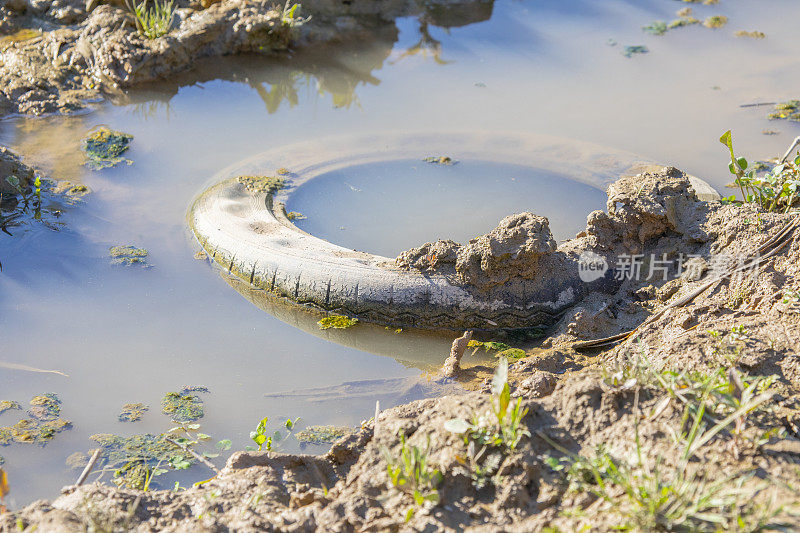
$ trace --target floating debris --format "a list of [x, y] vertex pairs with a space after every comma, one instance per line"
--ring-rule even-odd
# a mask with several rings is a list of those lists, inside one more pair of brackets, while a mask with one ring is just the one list
[[93, 170], [97, 170], [112, 167], [124, 161], [128, 165], [133, 164], [131, 160], [121, 157], [123, 153], [127, 151], [134, 136], [128, 134], [110, 129], [104, 126], [100, 126], [88, 132], [90, 133], [83, 139], [83, 149], [86, 155], [86, 160], [85, 165]]
[[111, 264], [116, 265], [123, 265], [127, 266], [134, 265], [139, 265], [147, 267], [152, 266], [147, 263], [146, 259], [148, 255], [148, 251], [142, 248], [138, 248], [132, 245], [123, 245], [110, 247], [109, 252], [111, 258]]
[[782, 119], [793, 121], [800, 121], [800, 100], [788, 100], [788, 101], [780, 103], [775, 106], [775, 110], [766, 117], [771, 120]]
[[287, 168], [283, 167], [280, 168], [276, 170], [276, 172], [279, 175], [287, 175], [291, 173]]
[[[13, 442], [45, 444], [58, 433], [72, 427], [71, 422], [60, 417], [61, 407], [61, 402], [55, 394], [46, 394], [33, 397], [30, 402], [30, 408], [27, 414], [30, 418], [22, 419], [12, 426], [0, 427], [0, 446], [6, 446]], [[17, 402], [1, 402], [8, 407], [5, 410], [22, 408]]]
[[630, 58], [634, 55], [640, 54], [644, 54], [649, 53], [649, 49], [645, 46], [641, 45], [634, 45], [632, 46], [627, 46], [623, 49], [622, 53], [625, 57]]
[[495, 357], [500, 358], [504, 357], [510, 361], [514, 361], [528, 357], [525, 351], [521, 349], [517, 348], [510, 348], [499, 352], [495, 354]]
[[186, 423], [196, 421], [204, 416], [203, 402], [198, 396], [188, 393], [168, 392], [161, 401], [162, 411], [165, 415], [170, 416], [173, 421], [177, 423]]
[[286, 216], [290, 220], [304, 220], [308, 218], [300, 212], [293, 211], [289, 211]]
[[309, 426], [296, 434], [295, 436], [301, 444], [318, 444], [331, 443], [354, 431], [348, 427], [338, 427], [330, 425], [320, 425], [318, 426]]
[[124, 422], [135, 422], [141, 420], [145, 412], [149, 410], [149, 406], [142, 403], [129, 403], [124, 405], [118, 417], [119, 421]]
[[207, 253], [203, 250], [201, 249], [194, 254], [194, 259], [199, 260], [204, 260], [208, 258], [208, 257]]
[[340, 315], [330, 315], [317, 322], [321, 330], [334, 329], [347, 329], [356, 325], [358, 322], [358, 318], [351, 318]]
[[286, 186], [286, 180], [280, 177], [260, 176], [239, 176], [237, 179], [244, 187], [249, 192], [257, 194], [273, 194]]
[[422, 159], [424, 162], [432, 164], [447, 165], [453, 165], [459, 162], [448, 156], [429, 156]]
[[779, 131], [767, 129], [763, 129], [761, 133], [764, 135], [770, 136], [779, 135], [780, 133]]
[[607, 45], [612, 47], [617, 46], [618, 42], [614, 39], [613, 38], [609, 38], [606, 42]]
[[728, 17], [723, 15], [714, 15], [706, 18], [703, 24], [706, 28], [716, 29], [720, 28], [726, 25], [728, 21]]
[[3, 400], [5, 401], [0, 401], [0, 415], [9, 410], [21, 410], [22, 408], [18, 402], [14, 401], [7, 401]]
[[764, 39], [766, 36], [766, 34], [760, 31], [750, 31], [740, 30], [733, 33], [737, 37], [744, 37], [756, 39]]
[[667, 24], [662, 21], [655, 21], [650, 24], [642, 27], [642, 30], [650, 34], [659, 36], [663, 35], [667, 32], [668, 28]]

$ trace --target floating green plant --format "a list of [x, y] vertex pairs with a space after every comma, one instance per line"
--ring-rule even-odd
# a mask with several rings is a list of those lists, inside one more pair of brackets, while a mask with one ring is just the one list
[[66, 196], [71, 203], [74, 203], [80, 200], [85, 196], [92, 192], [90, 188], [82, 184], [76, 184], [69, 181], [62, 181], [55, 184], [52, 190], [54, 194], [60, 194]]
[[338, 427], [330, 425], [319, 425], [315, 426], [309, 426], [296, 434], [297, 440], [302, 444], [318, 444], [331, 443], [352, 432], [351, 428], [345, 427]]
[[257, 194], [273, 194], [286, 186], [286, 181], [284, 178], [272, 176], [239, 176], [237, 179], [244, 187], [249, 192]]
[[21, 410], [22, 408], [18, 402], [14, 401], [9, 401], [3, 400], [5, 401], [0, 401], [0, 414], [1, 414], [9, 410]]
[[124, 405], [118, 417], [119, 421], [124, 422], [135, 422], [141, 420], [145, 412], [150, 409], [147, 405], [140, 403], [129, 403]]
[[185, 467], [191, 466], [193, 459], [187, 455], [181, 447], [169, 441], [165, 435], [144, 434], [125, 437], [113, 434], [96, 434], [89, 438], [94, 441], [102, 448], [101, 458], [104, 469], [110, 469], [114, 470], [113, 482], [119, 486], [140, 490], [146, 488], [152, 478], [168, 471], [164, 466], [175, 464]]
[[522, 359], [526, 357], [527, 355], [525, 351], [521, 349], [517, 348], [510, 348], [499, 352], [495, 354], [495, 357], [501, 358], [505, 357], [510, 361], [514, 361]]
[[782, 102], [776, 105], [773, 112], [768, 115], [767, 118], [772, 120], [779, 119], [783, 119], [793, 121], [800, 121], [800, 100], [787, 100], [789, 101]]
[[150, 266], [146, 260], [148, 253], [146, 249], [134, 247], [133, 245], [111, 246], [108, 253], [111, 257], [111, 263], [115, 265], [124, 265], [128, 266], [133, 265]]
[[674, 29], [687, 26], [693, 25], [700, 24], [700, 20], [693, 17], [683, 17], [671, 21], [667, 26], [667, 29]]
[[649, 49], [645, 46], [641, 45], [634, 45], [630, 46], [626, 46], [623, 50], [621, 54], [630, 59], [634, 55], [644, 54], [649, 53]]
[[650, 24], [642, 27], [643, 31], [650, 34], [655, 35], [663, 35], [667, 32], [668, 28], [667, 24], [662, 21], [655, 21]]
[[295, 211], [291, 211], [287, 213], [287, 218], [290, 220], [303, 220], [307, 219], [307, 217], [301, 213]]
[[726, 25], [728, 21], [728, 17], [723, 15], [716, 15], [706, 18], [702, 24], [708, 28], [715, 29], [721, 28]]
[[470, 340], [467, 346], [474, 348], [484, 348], [487, 352], [492, 351], [502, 351], [507, 350], [511, 347], [506, 344], [500, 342], [488, 341], [484, 342], [475, 340]]
[[100, 126], [90, 131], [88, 135], [83, 139], [83, 147], [86, 157], [85, 165], [93, 170], [99, 170], [105, 168], [112, 167], [122, 162], [132, 165], [132, 161], [120, 156], [127, 151], [134, 136], [128, 134], [110, 129], [104, 126]]
[[163, 413], [171, 417], [174, 422], [183, 423], [196, 421], [204, 416], [203, 402], [198, 396], [189, 393], [169, 392], [163, 398], [161, 404]]
[[424, 158], [423, 157], [423, 161], [427, 163], [434, 164], [447, 165], [447, 166], [456, 164], [458, 161], [455, 160], [448, 156], [429, 156]]
[[352, 318], [341, 315], [330, 315], [317, 322], [321, 330], [334, 329], [347, 329], [355, 326], [358, 322], [358, 318]]
[[[0, 446], [5, 446], [14, 442], [44, 444], [50, 440], [58, 433], [72, 427], [71, 422], [60, 417], [61, 411], [61, 402], [55, 394], [47, 394], [33, 397], [30, 402], [30, 408], [27, 413], [30, 418], [25, 418], [10, 426], [0, 427]], [[13, 409], [18, 411], [22, 407], [16, 402], [10, 401], [1, 402], [6, 408], [1, 412]]]
[[764, 32], [758, 31], [750, 31], [740, 30], [733, 33], [737, 37], [744, 37], [756, 39], [763, 39], [767, 36]]

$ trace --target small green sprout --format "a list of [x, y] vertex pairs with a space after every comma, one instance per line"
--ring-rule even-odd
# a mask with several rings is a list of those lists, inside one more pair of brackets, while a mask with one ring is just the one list
[[258, 451], [262, 451], [262, 447], [266, 445], [268, 450], [272, 450], [272, 437], [267, 437], [266, 432], [266, 426], [268, 422], [268, 417], [264, 417], [257, 426], [255, 431], [250, 432], [250, 438], [258, 447]]
[[154, 0], [152, 9], [147, 7], [148, 2], [143, 1], [134, 7], [134, 14], [140, 34], [146, 38], [152, 40], [166, 35], [169, 31], [173, 21], [175, 13], [175, 9], [173, 1], [164, 1], [163, 3], [158, 0]]
[[[443, 478], [439, 470], [429, 465], [428, 459], [430, 444], [430, 437], [428, 437], [428, 443], [425, 449], [407, 443], [405, 433], [400, 430], [399, 435], [401, 444], [399, 457], [394, 457], [386, 446], [382, 446], [381, 450], [387, 462], [387, 470], [390, 486], [411, 495], [416, 507], [433, 506], [439, 503], [439, 494], [437, 489]], [[406, 513], [405, 518], [407, 523], [413, 516], [415, 511], [413, 506]]]

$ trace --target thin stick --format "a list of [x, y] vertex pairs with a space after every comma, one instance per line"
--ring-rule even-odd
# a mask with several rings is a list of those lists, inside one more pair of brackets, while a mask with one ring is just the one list
[[102, 449], [97, 447], [94, 451], [88, 463], [74, 485], [81, 486], [85, 481], [88, 476], [94, 468], [100, 456]]
[[775, 105], [778, 103], [776, 102], [756, 102], [758, 103], [745, 104], [741, 104], [740, 107], [743, 108], [755, 107], [764, 106]]
[[780, 160], [780, 163], [784, 163], [790, 155], [793, 150], [800, 144], [800, 137], [796, 137], [793, 142], [789, 148]]
[[0, 361], [0, 368], [7, 368], [13, 370], [17, 370], [33, 372], [42, 373], [48, 373], [57, 374], [66, 377], [70, 376], [60, 371], [54, 370], [41, 369], [34, 367], [30, 366], [16, 363], [11, 363]]
[[165, 440], [170, 443], [181, 448], [186, 452], [192, 455], [195, 459], [199, 461], [211, 469], [216, 473], [219, 474], [220, 470], [212, 463], [206, 458], [199, 454], [189, 447], [181, 444], [165, 436]]

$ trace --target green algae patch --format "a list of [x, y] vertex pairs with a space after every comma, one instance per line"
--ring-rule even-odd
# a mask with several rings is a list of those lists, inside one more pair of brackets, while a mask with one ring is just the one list
[[492, 351], [503, 351], [507, 350], [511, 348], [510, 346], [504, 343], [500, 342], [488, 341], [484, 342], [475, 340], [470, 340], [467, 346], [474, 348], [484, 348], [487, 352]]
[[728, 22], [728, 17], [723, 15], [714, 15], [706, 18], [703, 24], [706, 28], [716, 29], [724, 27]]
[[800, 100], [787, 100], [789, 101], [782, 102], [776, 105], [773, 112], [766, 117], [771, 120], [787, 120], [800, 122]]
[[82, 184], [78, 184], [68, 181], [61, 181], [54, 185], [52, 189], [53, 193], [66, 196], [70, 203], [74, 203], [80, 200], [84, 197], [92, 192], [88, 186]]
[[758, 31], [751, 31], [739, 30], [734, 33], [735, 37], [740, 37], [756, 39], [763, 39], [767, 36], [764, 32]]
[[269, 195], [274, 193], [285, 187], [287, 183], [285, 179], [277, 176], [238, 176], [237, 181], [242, 184], [247, 191], [254, 194], [265, 194]]
[[667, 32], [668, 28], [667, 23], [663, 21], [655, 21], [650, 24], [642, 27], [643, 31], [650, 34], [659, 36], [663, 35]]
[[132, 245], [122, 245], [120, 246], [114, 246], [109, 248], [109, 253], [112, 265], [122, 265], [127, 266], [136, 265], [148, 267], [150, 266], [146, 260], [149, 252], [145, 249], [136, 247]]
[[196, 395], [189, 393], [169, 392], [163, 398], [161, 404], [163, 413], [171, 417], [172, 421], [178, 423], [185, 423], [197, 421], [204, 416], [203, 401]]
[[287, 213], [287, 218], [290, 220], [303, 220], [307, 219], [307, 217], [301, 213], [295, 211], [291, 211]]
[[[61, 402], [55, 394], [47, 394], [33, 397], [30, 402], [30, 408], [27, 413], [30, 418], [25, 418], [10, 426], [0, 427], [0, 446], [7, 446], [14, 442], [21, 443], [31, 443], [43, 445], [50, 441], [56, 434], [72, 427], [72, 423], [68, 420], [61, 418]], [[5, 401], [1, 404], [6, 406], [6, 410], [21, 410], [21, 406], [17, 402]]]
[[44, 422], [55, 420], [59, 418], [61, 410], [61, 402], [55, 394], [51, 393], [33, 397], [30, 402], [30, 409], [28, 412], [29, 415], [38, 420]]
[[129, 165], [133, 162], [121, 156], [127, 151], [134, 136], [128, 134], [110, 129], [104, 126], [99, 126], [89, 132], [83, 140], [83, 148], [86, 158], [85, 165], [93, 170], [99, 170], [111, 167], [123, 162]]
[[338, 427], [330, 425], [319, 425], [317, 426], [309, 426], [295, 435], [298, 441], [302, 444], [320, 444], [331, 443], [348, 434], [352, 433], [352, 429], [348, 427]]
[[180, 447], [168, 441], [164, 435], [143, 434], [126, 437], [113, 434], [96, 434], [89, 438], [101, 447], [101, 455], [102, 465], [105, 470], [114, 470], [113, 481], [119, 487], [141, 490], [146, 487], [148, 479], [156, 475], [166, 472], [160, 465], [168, 465], [179, 462], [187, 462], [193, 465], [193, 459], [187, 456]]
[[634, 57], [632, 56], [637, 55], [645, 54], [649, 53], [649, 49], [645, 46], [641, 45], [633, 45], [631, 46], [626, 46], [621, 53], [628, 58]]
[[701, 22], [700, 20], [690, 16], [674, 19], [667, 26], [667, 30], [675, 29], [688, 26], [700, 24]]
[[494, 357], [500, 358], [505, 357], [509, 361], [516, 361], [527, 357], [527, 354], [524, 350], [516, 348], [510, 348], [505, 350], [497, 352]]
[[358, 322], [358, 318], [351, 318], [341, 315], [330, 315], [317, 322], [321, 330], [334, 329], [347, 329], [355, 326]]
[[21, 410], [22, 408], [18, 402], [14, 401], [9, 401], [3, 400], [5, 401], [0, 401], [0, 415], [7, 411], [12, 410]]
[[210, 393], [210, 389], [204, 386], [190, 385], [192, 386], [185, 386], [181, 389], [180, 394], [195, 393]]
[[140, 403], [128, 403], [123, 406], [119, 415], [118, 416], [119, 421], [124, 422], [135, 422], [141, 420], [145, 412], [150, 409], [147, 405]]
[[430, 156], [423, 158], [423, 161], [430, 164], [436, 164], [448, 166], [456, 164], [458, 161], [453, 159], [448, 156]]

